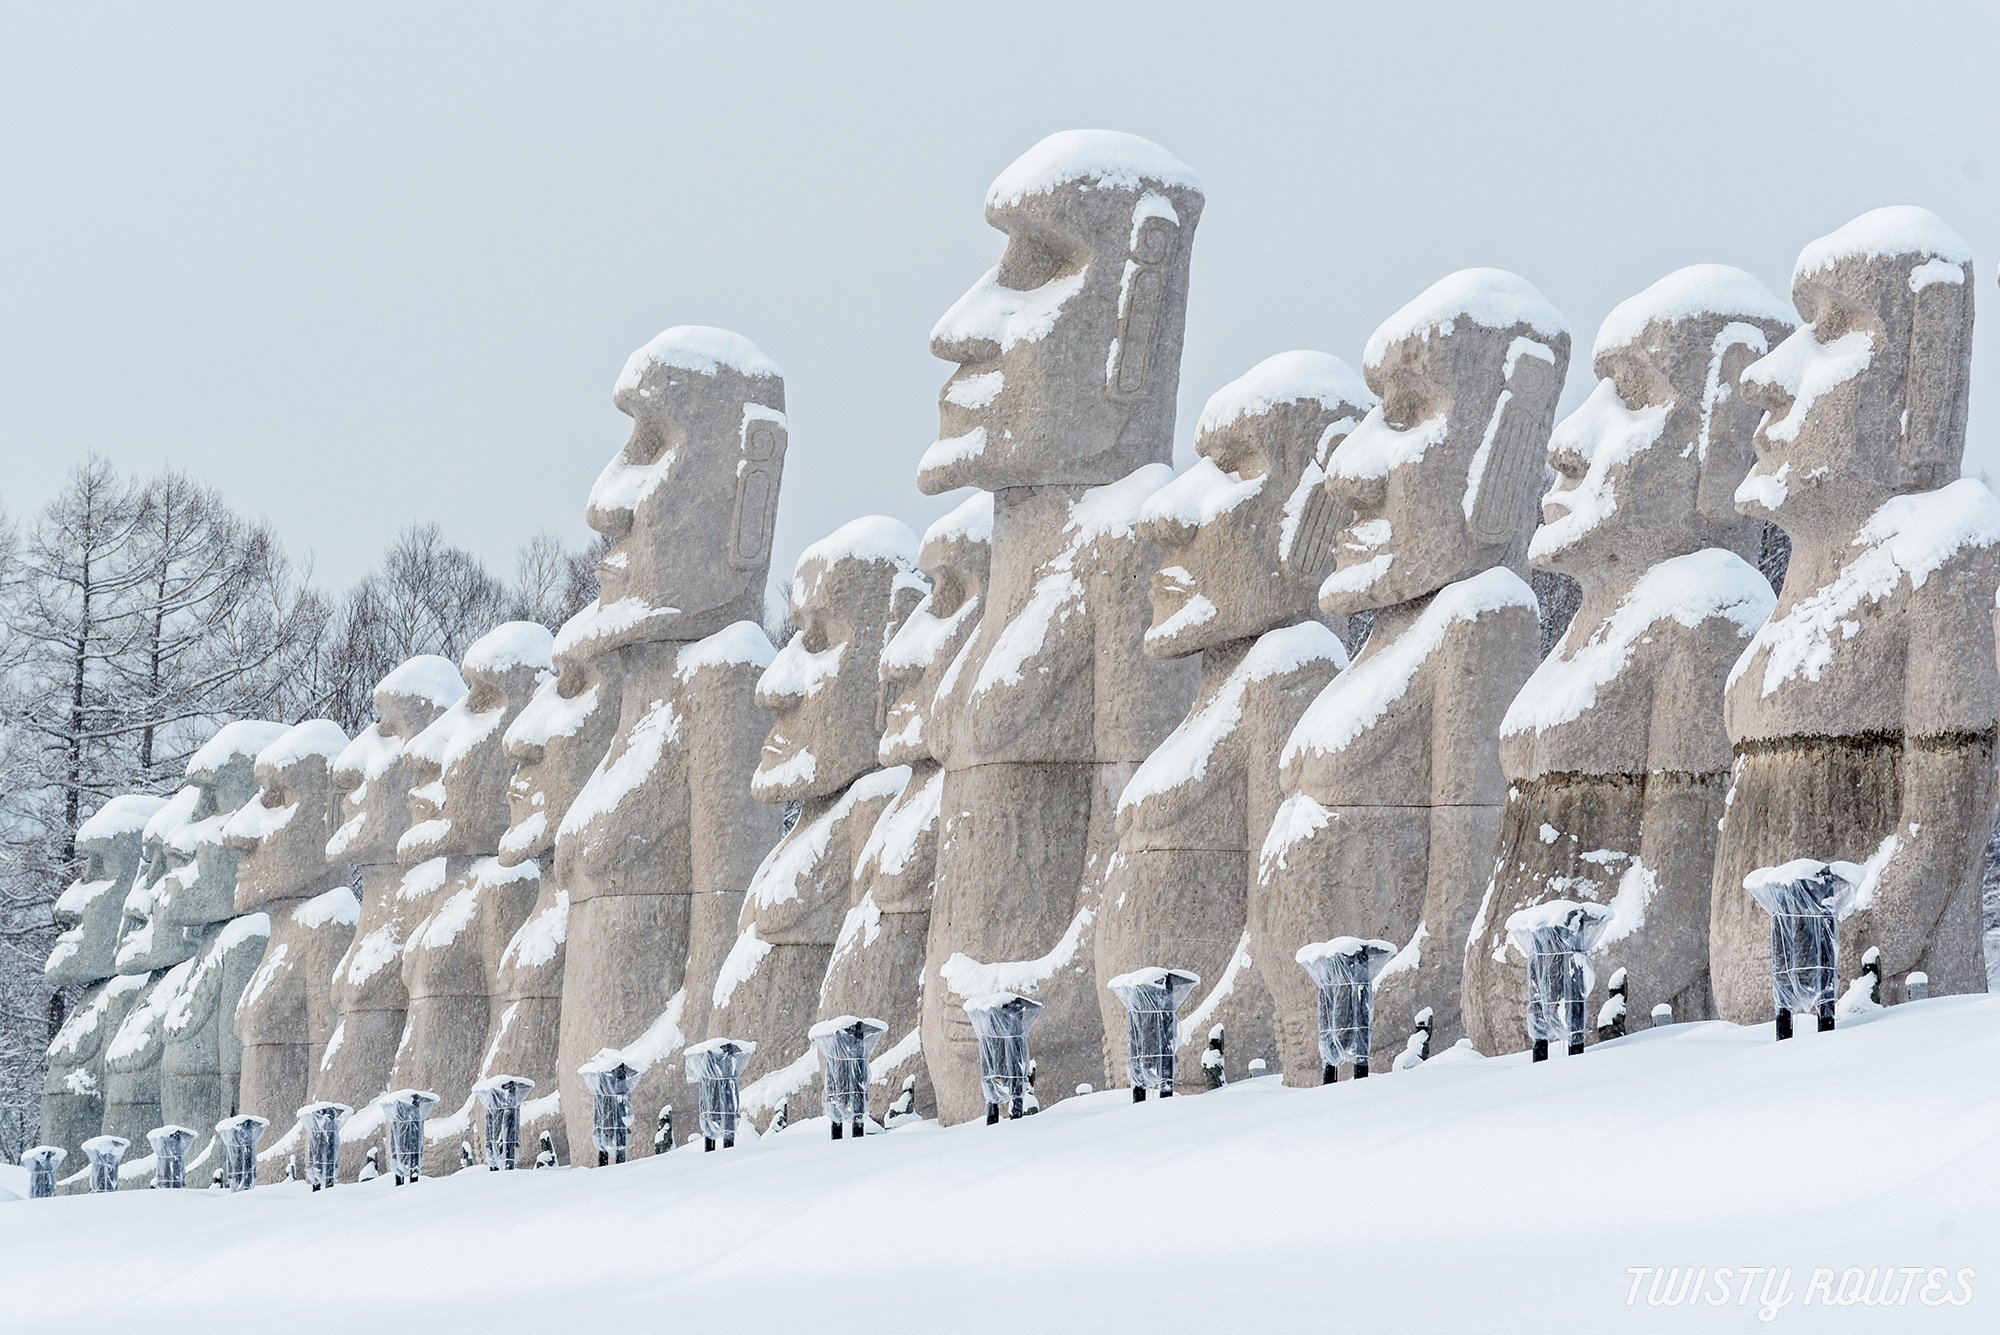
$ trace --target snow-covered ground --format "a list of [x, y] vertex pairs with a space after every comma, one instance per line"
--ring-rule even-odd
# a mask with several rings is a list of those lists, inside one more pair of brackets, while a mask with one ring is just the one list
[[[405, 1331], [425, 1335], [512, 1330], [887, 1331], [1213, 1331], [1994, 1330], [2000, 1319], [2000, 996], [1914, 1002], [1777, 1046], [1769, 1031], [1706, 1022], [1647, 1032], [1543, 1065], [1451, 1053], [1419, 1070], [1306, 1091], [1261, 1079], [1214, 1094], [1134, 1107], [1123, 1090], [1062, 1102], [1039, 1116], [993, 1128], [914, 1126], [858, 1143], [829, 1141], [821, 1121], [731, 1152], [683, 1151], [609, 1170], [462, 1174], [397, 1190], [384, 1180], [314, 1196], [295, 1184], [233, 1196], [201, 1191], [0, 1202], [0, 1327], [12, 1332]], [[1633, 1267], [1707, 1267], [1689, 1304], [1651, 1308], [1654, 1278]], [[1883, 1306], [1829, 1304], [1863, 1287]], [[1759, 1321], [1766, 1294], [1791, 1300]], [[1791, 1268], [1781, 1285], [1750, 1267]], [[1690, 1277], [1661, 1276], [1661, 1299]]]

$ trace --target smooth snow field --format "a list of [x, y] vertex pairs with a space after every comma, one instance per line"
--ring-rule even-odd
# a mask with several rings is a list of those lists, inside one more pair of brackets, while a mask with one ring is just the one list
[[[1534, 1067], [1523, 1055], [1483, 1061], [1457, 1050], [1417, 1070], [1302, 1091], [1263, 1078], [1210, 1094], [1133, 1106], [1124, 1090], [1064, 1101], [1022, 1122], [940, 1129], [928, 1124], [836, 1144], [817, 1120], [729, 1152], [686, 1150], [605, 1170], [470, 1172], [395, 1189], [386, 1178], [313, 1196], [297, 1183], [232, 1196], [207, 1190], [0, 1201], [0, 1328], [10, 1332], [471, 1332], [532, 1331], [868, 1332], [1435, 1331], [2000, 1330], [2000, 997], [1914, 1002], [1776, 1045], [1769, 1030], [1703, 1022], [1649, 1031]], [[1633, 1267], [1708, 1267], [1654, 1277]]]

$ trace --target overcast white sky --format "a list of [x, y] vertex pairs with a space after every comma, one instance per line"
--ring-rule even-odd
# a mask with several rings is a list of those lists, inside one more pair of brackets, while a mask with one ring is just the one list
[[[1911, 201], [1937, 210], [1974, 245], [1982, 306], [1968, 471], [2000, 471], [2000, 336], [1992, 283], [2000, 232], [2000, 4], [1954, 4], [1222, 5], [979, 5], [64, 6], [0, 7], [0, 505], [29, 513], [90, 449], [138, 472], [169, 463], [217, 482], [243, 510], [266, 517], [336, 585], [360, 574], [399, 526], [429, 517], [500, 567], [536, 527], [581, 542], [587, 487], [625, 436], [608, 391], [626, 355], [668, 324], [713, 323], [745, 333], [786, 369], [792, 432], [774, 568], [848, 517], [882, 510], [920, 527], [949, 506], [913, 486], [946, 368], [926, 351], [933, 320], [999, 253], [980, 211], [985, 184], [1017, 154], [1051, 130], [1105, 126], [1153, 137], [1201, 173], [1209, 199], [1197, 240], [1181, 404], [1181, 451], [1206, 395], [1272, 351], [1310, 346], [1356, 362], [1372, 326], [1441, 274], [1476, 263], [1520, 271], [1567, 313], [1583, 347], [1608, 308], [1675, 267], [1700, 260], [1740, 264], [1782, 293], [1799, 246], [1872, 206]], [[1578, 357], [1566, 407], [1588, 387]]]

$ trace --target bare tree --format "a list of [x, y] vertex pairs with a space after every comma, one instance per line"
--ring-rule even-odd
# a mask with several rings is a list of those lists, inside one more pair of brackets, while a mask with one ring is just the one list
[[509, 593], [506, 615], [511, 619], [535, 621], [555, 630], [597, 596], [595, 565], [610, 544], [602, 535], [583, 548], [573, 551], [564, 549], [558, 537], [546, 530], [537, 530], [517, 551], [515, 562], [515, 582]]

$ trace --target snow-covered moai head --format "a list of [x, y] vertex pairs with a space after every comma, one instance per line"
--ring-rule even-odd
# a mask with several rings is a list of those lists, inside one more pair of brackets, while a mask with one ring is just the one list
[[891, 695], [885, 724], [876, 757], [884, 767], [943, 759], [932, 751], [930, 722], [940, 683], [979, 623], [989, 571], [993, 505], [992, 493], [980, 491], [926, 529], [917, 558], [918, 571], [930, 590], [901, 623], [881, 655], [880, 674]]
[[194, 785], [183, 785], [148, 819], [141, 835], [141, 864], [122, 906], [115, 960], [119, 974], [144, 974], [167, 968], [192, 958], [198, 947], [198, 940], [191, 930], [166, 924], [155, 911], [155, 904], [169, 877], [192, 860], [191, 849], [186, 852], [177, 836], [202, 797]]
[[550, 672], [536, 688], [533, 697], [508, 726], [501, 743], [515, 767], [506, 792], [511, 822], [498, 847], [500, 863], [512, 867], [539, 857], [551, 849], [562, 818], [608, 748], [618, 716], [614, 690], [600, 672], [589, 631], [598, 610], [594, 604], [573, 616], [556, 636], [552, 647]]
[[1337, 569], [1320, 588], [1321, 608], [1341, 616], [1406, 603], [1495, 566], [1517, 564], [1530, 533], [1544, 470], [1544, 448], [1566, 372], [1571, 341], [1565, 321], [1536, 289], [1517, 275], [1493, 269], [1467, 269], [1439, 281], [1381, 325], [1365, 346], [1364, 376], [1381, 401], [1333, 454], [1327, 473], [1336, 508], [1349, 516], [1336, 544]]
[[175, 835], [190, 859], [164, 878], [155, 896], [154, 915], [169, 924], [191, 927], [221, 922], [237, 915], [236, 886], [239, 851], [224, 841], [223, 832], [231, 816], [258, 796], [255, 756], [286, 733], [285, 725], [257, 720], [242, 720], [225, 725], [187, 761], [186, 783], [200, 794], [186, 822]]
[[382, 678], [371, 693], [378, 721], [361, 731], [336, 759], [331, 774], [333, 788], [340, 796], [339, 824], [325, 846], [328, 863], [351, 863], [361, 866], [394, 866], [398, 860], [398, 844], [410, 824], [409, 790], [415, 786], [405, 752], [411, 741], [467, 692], [456, 666], [442, 656], [427, 654], [410, 658]]
[[1587, 581], [1633, 576], [1670, 557], [1705, 548], [1723, 548], [1755, 560], [1762, 524], [1737, 509], [1734, 496], [1752, 461], [1751, 439], [1763, 411], [1740, 390], [1744, 369], [1790, 334], [1795, 322], [1789, 307], [1748, 273], [1725, 265], [1703, 264], [1680, 269], [1614, 308], [1599, 329], [1592, 356], [1599, 383], [1586, 402], [1555, 427], [1547, 453], [1558, 478], [1542, 501], [1543, 520], [1529, 546], [1531, 564]]
[[646, 641], [693, 641], [741, 620], [761, 622], [778, 494], [788, 437], [781, 369], [743, 336], [705, 326], [676, 326], [663, 332], [629, 358], [614, 388], [614, 404], [635, 423], [627, 443], [597, 478], [589, 499], [587, 522], [611, 542], [597, 566], [600, 611], [591, 628], [601, 648]]
[[338, 725], [324, 718], [297, 724], [260, 752], [253, 767], [261, 795], [240, 807], [222, 829], [222, 842], [239, 855], [234, 902], [239, 913], [255, 912], [273, 902], [320, 892], [329, 883], [324, 848], [333, 830], [336, 801], [330, 774], [331, 766], [350, 741]]
[[408, 866], [437, 857], [492, 855], [510, 826], [509, 786], [515, 769], [504, 749], [505, 730], [550, 674], [553, 635], [545, 626], [517, 620], [495, 628], [468, 647], [460, 667], [466, 693], [412, 739], [404, 752], [415, 785], [409, 790], [410, 825], [398, 842], [398, 859]]
[[125, 901], [142, 868], [142, 838], [147, 822], [164, 806], [164, 799], [136, 794], [112, 797], [78, 828], [75, 838], [77, 856], [84, 862], [77, 878], [61, 895], [54, 906], [55, 921], [63, 928], [45, 964], [45, 975], [57, 987], [81, 986], [104, 980], [118, 972], [116, 954]]
[[750, 789], [756, 800], [772, 803], [836, 793], [877, 765], [877, 751], [886, 718], [889, 695], [877, 668], [885, 643], [925, 591], [914, 573], [918, 543], [912, 531], [900, 521], [880, 515], [853, 520], [806, 549], [795, 566], [791, 610], [799, 630], [764, 671], [757, 685], [756, 702], [774, 715]]
[[1156, 144], [1129, 134], [1082, 129], [1051, 135], [1010, 165], [987, 191], [986, 217], [1008, 240], [1001, 261], [944, 314], [931, 334], [933, 353], [960, 366], [941, 392], [939, 437], [920, 462], [919, 487], [929, 495], [974, 485], [988, 490], [1046, 484], [1103, 484], [1170, 455], [1193, 236], [1204, 204], [1196, 174]]
[[1270, 357], [1210, 397], [1197, 425], [1195, 463], [1145, 501], [1139, 532], [1161, 549], [1161, 566], [1151, 583], [1152, 621], [1143, 645], [1155, 657], [1178, 658], [1253, 636], [1308, 615], [1316, 589], [1331, 567], [1332, 541], [1343, 518], [1325, 482], [1325, 466], [1335, 449], [1376, 405], [1376, 398], [1345, 362], [1324, 353], [1296, 350]]
[[1964, 444], [1974, 308], [1970, 249], [1942, 220], [1920, 207], [1900, 206], [1873, 210], [1804, 249], [1794, 269], [1792, 297], [1804, 325], [1742, 373], [1743, 392], [1766, 415], [1755, 436], [1756, 464], [1735, 495], [1743, 513], [1771, 520], [1790, 531], [1804, 525], [1850, 526], [1892, 495], [1935, 489], [1958, 478]]

